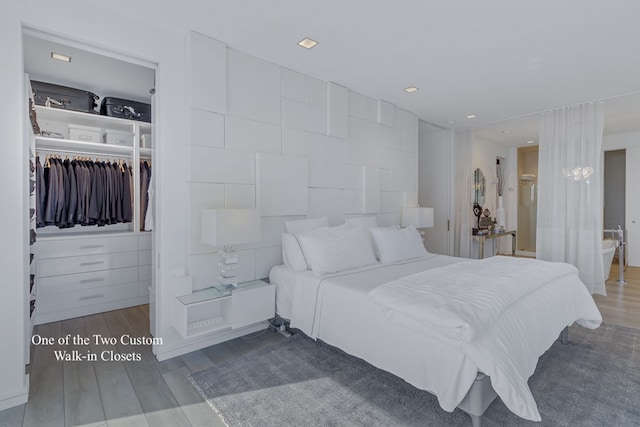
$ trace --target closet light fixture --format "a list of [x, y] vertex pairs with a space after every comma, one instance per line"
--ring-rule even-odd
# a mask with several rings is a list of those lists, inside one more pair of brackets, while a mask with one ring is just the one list
[[477, 115], [475, 114], [469, 114], [471, 115], [467, 115], [466, 118], [469, 119], [473, 119], [477, 117]]
[[297, 43], [299, 44], [298, 45], [307, 49], [310, 49], [314, 47], [318, 44], [318, 42], [314, 40], [307, 37]]
[[71, 63], [71, 57], [66, 55], [54, 52], [51, 52], [51, 58], [54, 59], [69, 63], [70, 61]]
[[413, 93], [418, 91], [420, 89], [414, 86], [411, 86], [404, 89], [404, 91], [408, 93]]

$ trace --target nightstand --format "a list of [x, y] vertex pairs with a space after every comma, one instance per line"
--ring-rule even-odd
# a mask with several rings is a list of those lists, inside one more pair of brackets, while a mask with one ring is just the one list
[[254, 280], [237, 284], [237, 288], [230, 290], [224, 290], [216, 286], [196, 291], [189, 295], [175, 297], [173, 326], [185, 338], [214, 333], [225, 334], [231, 331], [259, 323], [275, 316], [275, 286], [262, 280]]

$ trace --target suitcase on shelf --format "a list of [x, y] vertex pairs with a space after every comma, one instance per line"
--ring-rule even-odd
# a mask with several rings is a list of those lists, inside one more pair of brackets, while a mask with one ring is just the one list
[[31, 85], [34, 95], [34, 101], [37, 105], [41, 105], [49, 107], [89, 113], [95, 114], [99, 113], [95, 110], [99, 97], [95, 94], [88, 91], [73, 88], [60, 85], [32, 80]]
[[151, 122], [151, 105], [145, 103], [113, 97], [104, 97], [101, 102], [100, 111], [101, 115], [128, 119], [146, 122]]

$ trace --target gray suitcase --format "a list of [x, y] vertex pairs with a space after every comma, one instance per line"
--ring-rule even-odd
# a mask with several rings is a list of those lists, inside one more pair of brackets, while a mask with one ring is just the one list
[[34, 100], [36, 104], [54, 108], [64, 109], [95, 114], [99, 113], [95, 109], [97, 105], [98, 96], [91, 92], [55, 84], [32, 80], [31, 84], [34, 95]]

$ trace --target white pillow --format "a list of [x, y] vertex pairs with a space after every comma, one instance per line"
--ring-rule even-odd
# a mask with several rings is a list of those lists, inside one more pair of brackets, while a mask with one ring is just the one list
[[282, 233], [282, 252], [284, 264], [296, 271], [305, 271], [309, 269], [308, 264], [301, 249], [296, 237], [290, 233]]
[[345, 227], [344, 225], [330, 228], [322, 228], [297, 235], [305, 257], [310, 264], [311, 268], [316, 275], [323, 275], [363, 266], [378, 263], [367, 230], [362, 227]]
[[401, 229], [384, 227], [372, 228], [371, 231], [373, 238], [377, 255], [380, 262], [384, 264], [423, 257], [428, 254], [425, 248], [421, 237], [418, 231], [413, 225]]
[[285, 229], [287, 233], [300, 233], [322, 227], [329, 227], [328, 217], [324, 217], [316, 218], [312, 218], [300, 220], [285, 221]]
[[285, 221], [285, 229], [288, 233], [282, 234], [282, 249], [283, 261], [285, 265], [297, 271], [305, 271], [311, 269], [303, 253], [296, 236], [292, 233], [299, 233], [323, 227], [329, 227], [328, 217], [324, 217], [299, 220]]

